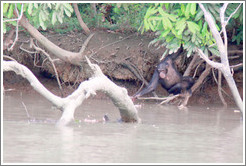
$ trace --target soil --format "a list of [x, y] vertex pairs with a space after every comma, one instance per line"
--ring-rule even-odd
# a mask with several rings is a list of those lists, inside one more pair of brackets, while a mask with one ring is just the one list
[[[134, 71], [139, 73], [138, 76], [142, 76], [148, 81], [150, 80], [155, 68], [158, 63], [160, 58], [165, 50], [165, 48], [156, 49], [154, 46], [149, 46], [149, 42], [153, 39], [153, 35], [143, 36], [133, 32], [129, 33], [123, 33], [104, 30], [95, 30], [95, 34], [89, 43], [86, 49], [86, 53], [90, 58], [92, 62], [98, 64], [105, 75], [118, 85], [125, 87], [128, 91], [128, 95], [132, 95], [142, 86], [142, 81], [134, 73]], [[54, 76], [54, 71], [50, 64], [42, 54], [38, 53], [32, 53], [35, 51], [31, 49], [30, 50], [28, 41], [30, 37], [25, 32], [20, 32], [18, 41], [13, 51], [4, 51], [4, 54], [13, 57], [19, 62], [25, 65], [32, 71], [45, 87], [55, 94], [60, 96], [61, 94]], [[88, 73], [84, 72], [83, 68], [59, 61], [55, 64], [62, 83], [64, 96], [71, 94], [78, 86], [80, 82], [89, 78]], [[189, 101], [188, 105], [222, 105], [218, 93], [218, 89], [212, 75], [211, 75], [199, 89], [195, 91]], [[74, 52], [79, 52], [81, 46], [86, 39], [85, 33], [77, 31], [61, 34], [57, 34], [50, 30], [45, 32], [42, 32], [46, 37], [61, 48]], [[9, 89], [13, 89], [16, 91], [24, 91], [28, 93], [36, 93], [26, 80], [12, 72], [4, 72], [3, 77], [3, 82], [5, 90]], [[243, 96], [243, 72], [242, 69], [234, 73], [234, 78], [237, 84], [241, 96]], [[231, 93], [225, 80], [222, 80], [222, 87], [228, 95], [223, 95], [230, 106], [236, 105], [231, 97]], [[180, 56], [177, 63], [178, 69], [182, 74], [187, 66], [181, 58], [186, 56]], [[156, 91], [158, 95], [165, 96], [169, 94], [159, 86]], [[104, 94], [99, 93], [94, 97], [99, 98], [107, 98]], [[184, 61], [188, 62], [191, 60], [187, 59]], [[51, 54], [49, 55], [53, 58], [55, 57]], [[242, 63], [242, 57], [239, 61]]]

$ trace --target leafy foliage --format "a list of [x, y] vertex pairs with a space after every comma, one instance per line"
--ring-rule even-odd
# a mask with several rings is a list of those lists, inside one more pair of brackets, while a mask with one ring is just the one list
[[[203, 12], [196, 3], [181, 3], [183, 4], [175, 3], [157, 3], [149, 7], [145, 15], [144, 20], [144, 24], [140, 28], [142, 33], [150, 30], [157, 33], [155, 34], [159, 37], [153, 40], [150, 44], [157, 44], [161, 43], [160, 47], [164, 46], [168, 49], [163, 54], [164, 57], [168, 52], [170, 54], [178, 50], [182, 44], [187, 51], [187, 55], [188, 57], [195, 51], [197, 47], [202, 49], [205, 54], [208, 55], [210, 51], [211, 54], [220, 55], [211, 32], [208, 30], [208, 25], [203, 16]], [[210, 11], [215, 21], [218, 31], [220, 26], [219, 22], [220, 20], [219, 13], [221, 4], [216, 3], [212, 4], [204, 4], [205, 8]], [[226, 12], [228, 16], [234, 11], [238, 5], [230, 6], [232, 10]], [[238, 14], [233, 16], [238, 18], [242, 15]]]
[[26, 17], [31, 21], [36, 28], [43, 27], [41, 28], [45, 30], [47, 29], [47, 25], [51, 22], [53, 25], [57, 22], [63, 23], [63, 20], [66, 14], [66, 16], [70, 17], [73, 12], [73, 9], [71, 5], [67, 3], [25, 3], [23, 7], [23, 11], [21, 11], [21, 8], [22, 4], [18, 3], [19, 4], [9, 3], [4, 3], [3, 6], [3, 20], [7, 21], [5, 22], [4, 22], [3, 28], [4, 34], [6, 31], [6, 25], [5, 23], [13, 23], [12, 21], [8, 21], [9, 19], [14, 18], [14, 10], [18, 11], [18, 13], [19, 13], [23, 12]]
[[[78, 4], [80, 12], [82, 15], [83, 19], [87, 24], [90, 27], [100, 27], [107, 28], [113, 30], [121, 28], [122, 29], [129, 28], [127, 29], [137, 30], [141, 24], [146, 11], [151, 4], [145, 3], [140, 3], [142, 4], [136, 3], [100, 3], [96, 5], [97, 11], [96, 15], [91, 8], [90, 4], [85, 3], [81, 3], [79, 4]], [[106, 15], [110, 17], [111, 23], [108, 19], [104, 20], [102, 18]], [[110, 10], [107, 9], [107, 7], [110, 7]], [[95, 17], [92, 17], [92, 15], [95, 15]]]

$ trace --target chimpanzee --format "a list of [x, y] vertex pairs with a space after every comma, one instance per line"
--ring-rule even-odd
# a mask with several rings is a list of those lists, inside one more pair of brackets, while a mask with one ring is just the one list
[[194, 83], [194, 79], [193, 78], [189, 76], [185, 76], [183, 77], [178, 71], [174, 64], [174, 61], [177, 57], [183, 50], [182, 46], [176, 53], [172, 54], [171, 54], [166, 57], [160, 62], [155, 70], [151, 80], [147, 87], [142, 90], [134, 95], [133, 94], [133, 98], [136, 98], [148, 93], [156, 89], [159, 82], [162, 86], [162, 87], [168, 91], [168, 93], [176, 95], [177, 94], [188, 92], [191, 96], [191, 87], [192, 87]]

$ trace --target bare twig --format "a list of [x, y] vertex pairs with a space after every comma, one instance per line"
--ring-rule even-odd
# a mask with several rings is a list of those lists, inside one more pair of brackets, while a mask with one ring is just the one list
[[232, 16], [236, 13], [242, 4], [243, 3], [239, 4], [239, 5], [233, 13], [231, 13], [231, 14], [225, 22], [225, 25], [227, 25]]
[[27, 108], [24, 102], [22, 100], [22, 104], [25, 109], [28, 119], [29, 122], [30, 116], [28, 112]]
[[24, 4], [22, 3], [21, 9], [21, 13], [20, 16], [17, 8], [17, 4], [15, 4], [15, 10], [18, 16], [16, 28], [16, 34], [15, 39], [13, 43], [9, 49], [8, 47], [8, 51], [12, 51], [14, 46], [18, 39], [18, 34], [19, 28], [18, 30], [19, 22], [21, 19], [23, 15], [23, 8]]
[[36, 50], [41, 52], [48, 58], [51, 63], [55, 73], [57, 82], [62, 96], [64, 96], [61, 84], [59, 78], [58, 73], [56, 69], [55, 65], [52, 59], [49, 54], [44, 51], [44, 50], [39, 47], [38, 47], [33, 43], [33, 39], [31, 37], [30, 43], [31, 47], [32, 47]]
[[230, 66], [230, 68], [236, 68], [244, 66], [243, 65], [243, 63], [241, 63], [234, 65]]
[[179, 94], [177, 95], [169, 96], [165, 98], [165, 100], [160, 103], [160, 105], [165, 104], [171, 101], [172, 100], [173, 100], [180, 96]]
[[163, 104], [167, 103], [176, 98], [180, 96], [180, 94], [176, 94], [178, 95], [172, 95], [165, 97], [138, 97], [138, 99], [143, 100], [162, 100], [162, 103], [161, 101], [160, 105]]
[[245, 52], [242, 50], [228, 50], [228, 54], [243, 54]]

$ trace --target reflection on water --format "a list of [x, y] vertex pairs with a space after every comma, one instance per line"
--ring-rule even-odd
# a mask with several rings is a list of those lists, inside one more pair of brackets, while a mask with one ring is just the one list
[[[76, 110], [75, 116], [76, 122], [67, 127], [60, 129], [55, 127], [55, 120], [58, 120], [61, 114], [58, 110], [53, 110], [52, 105], [39, 95], [21, 94], [20, 93], [8, 92], [3, 100], [3, 162], [6, 163], [243, 163], [243, 123], [240, 119], [240, 114], [235, 112], [231, 109], [224, 110], [216, 108], [196, 107], [189, 107], [185, 110], [179, 110], [174, 106], [161, 106], [154, 104], [143, 104], [141, 109], [139, 109], [139, 115], [142, 120], [142, 124], [127, 124], [117, 122], [120, 117], [119, 112], [109, 100], [86, 100], [83, 105]], [[106, 113], [111, 120], [107, 123], [88, 123], [83, 120], [101, 119]], [[34, 121], [32, 122], [28, 121], [27, 114], [22, 102], [24, 103], [28, 112]]]

